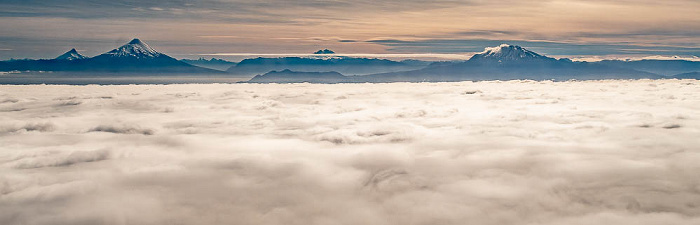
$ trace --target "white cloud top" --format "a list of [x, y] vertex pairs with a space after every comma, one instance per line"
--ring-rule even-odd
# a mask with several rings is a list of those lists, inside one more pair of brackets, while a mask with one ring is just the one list
[[635, 81], [537, 82], [532, 81], [437, 83], [347, 84], [322, 85], [308, 84], [245, 84], [86, 86], [0, 86], [0, 224], [478, 224], [700, 224], [699, 148], [700, 82], [685, 80], [641, 80]]

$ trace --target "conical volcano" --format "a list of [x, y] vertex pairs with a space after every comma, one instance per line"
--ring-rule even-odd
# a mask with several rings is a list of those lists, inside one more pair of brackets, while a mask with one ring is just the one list
[[126, 44], [116, 49], [110, 51], [101, 55], [101, 56], [118, 57], [145, 58], [156, 58], [165, 55], [159, 52], [158, 52], [145, 43], [138, 39], [134, 39]]
[[85, 59], [88, 58], [78, 53], [75, 48], [74, 48], [69, 51], [55, 58], [57, 60], [78, 60]]
[[81, 70], [90, 71], [96, 71], [114, 73], [121, 73], [125, 72], [130, 73], [181, 73], [185, 74], [194, 73], [218, 73], [219, 71], [194, 66], [177, 60], [167, 55], [157, 51], [144, 42], [139, 39], [133, 39], [128, 43], [110, 51], [86, 60], [84, 65], [81, 65]]
[[544, 56], [516, 45], [502, 44], [495, 47], [487, 47], [483, 52], [476, 54], [470, 58], [470, 61], [485, 62], [511, 62], [534, 61], [551, 61], [556, 59]]

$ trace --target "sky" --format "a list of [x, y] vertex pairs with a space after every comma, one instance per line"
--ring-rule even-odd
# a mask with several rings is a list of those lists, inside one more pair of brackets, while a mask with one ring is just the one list
[[700, 56], [700, 0], [672, 0], [662, 1], [640, 0], [565, 0], [531, 1], [441, 0], [432, 1], [406, 0], [301, 0], [297, 1], [275, 0], [207, 0], [193, 1], [181, 0], [159, 1], [119, 0], [0, 0], [0, 59], [19, 58], [52, 58], [72, 48], [88, 56], [93, 56], [120, 46], [133, 38], [140, 38], [156, 49], [177, 58], [219, 57], [224, 58], [244, 54], [303, 54], [326, 48], [346, 54], [446, 54], [453, 58], [481, 51], [486, 47], [506, 43], [521, 45], [531, 50], [554, 57], [591, 58], [664, 56], [676, 55], [686, 57]]

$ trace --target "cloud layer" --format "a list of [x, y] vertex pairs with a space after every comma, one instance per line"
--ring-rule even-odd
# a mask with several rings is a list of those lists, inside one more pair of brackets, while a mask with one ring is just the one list
[[465, 224], [700, 224], [699, 140], [700, 82], [685, 80], [538, 82], [531, 81], [436, 83], [350, 84], [319, 85], [311, 84], [246, 84], [83, 86], [44, 85], [28, 86], [1, 86], [0, 95], [0, 224]]

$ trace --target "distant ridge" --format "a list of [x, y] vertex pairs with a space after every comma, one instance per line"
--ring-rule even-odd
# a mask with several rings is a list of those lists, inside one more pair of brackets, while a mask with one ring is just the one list
[[669, 76], [678, 74], [683, 73], [687, 73], [691, 72], [700, 71], [700, 61], [675, 60], [653, 59], [645, 59], [643, 60], [630, 61], [616, 60], [605, 60], [595, 63], [604, 65], [638, 70], [648, 72]]
[[226, 71], [234, 75], [251, 77], [257, 74], [261, 74], [271, 71], [281, 71], [287, 69], [300, 72], [323, 72], [334, 71], [348, 75], [362, 75], [386, 72], [391, 72], [413, 70], [424, 67], [423, 64], [399, 62], [385, 59], [343, 57], [296, 57], [264, 58], [260, 57], [258, 58], [245, 59], [230, 68]]
[[700, 72], [695, 71], [697, 72], [693, 72], [678, 74], [673, 76], [673, 78], [680, 79], [700, 79]]
[[337, 72], [295, 72], [287, 69], [282, 71], [273, 71], [266, 73], [262, 75], [258, 75], [254, 77], [250, 80], [244, 83], [301, 83], [305, 82], [314, 83], [337, 83], [350, 82], [351, 80], [347, 77]]
[[205, 68], [213, 69], [221, 71], [225, 71], [226, 70], [232, 66], [236, 65], [237, 63], [221, 59], [213, 58], [208, 59], [202, 58], [200, 58], [195, 60], [187, 59], [181, 59], [180, 61], [187, 63], [191, 65], [197, 66]]

